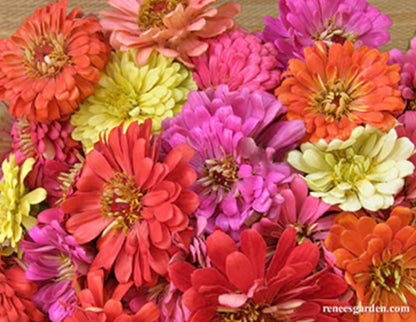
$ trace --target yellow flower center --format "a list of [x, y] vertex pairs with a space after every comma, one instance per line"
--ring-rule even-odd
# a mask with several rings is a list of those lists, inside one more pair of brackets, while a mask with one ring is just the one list
[[17, 143], [19, 151], [27, 158], [36, 156], [36, 152], [31, 136], [31, 129], [30, 125], [26, 120], [22, 119], [21, 119], [17, 121], [16, 130], [17, 139]]
[[250, 322], [263, 321], [263, 318], [267, 316], [262, 312], [262, 306], [254, 303], [253, 301], [249, 300], [244, 306], [240, 308], [236, 308], [220, 307], [217, 310], [222, 322]]
[[310, 225], [306, 223], [307, 224], [302, 224], [298, 222], [296, 224], [290, 225], [296, 230], [297, 236], [297, 244], [300, 244], [307, 239], [313, 241], [313, 234], [318, 225], [317, 223]]
[[104, 185], [104, 188], [101, 197], [101, 213], [106, 217], [116, 218], [106, 229], [105, 233], [113, 227], [121, 228], [126, 232], [136, 221], [142, 218], [140, 214], [142, 207], [140, 200], [143, 195], [135, 182], [134, 176], [129, 176], [123, 173], [116, 173], [114, 177], [110, 178]]
[[357, 42], [358, 37], [355, 33], [351, 31], [349, 32], [345, 32], [345, 27], [340, 27], [335, 24], [335, 19], [332, 17], [328, 19], [328, 20], [322, 32], [316, 32], [312, 39], [319, 41], [323, 41], [329, 46], [334, 43], [339, 43], [343, 44], [346, 41], [350, 41], [353, 43]]
[[346, 183], [353, 185], [358, 181], [366, 178], [366, 174], [370, 172], [372, 165], [372, 163], [370, 159], [362, 155], [357, 155], [353, 148], [347, 148], [347, 149], [334, 152], [330, 157], [330, 158], [334, 157], [336, 163], [334, 166], [334, 178], [335, 184]]
[[163, 19], [166, 15], [175, 10], [178, 5], [181, 4], [185, 7], [189, 4], [187, 0], [144, 0], [140, 7], [138, 17], [138, 25], [140, 30], [144, 31], [152, 27], [163, 27]]
[[57, 206], [63, 202], [67, 199], [67, 195], [70, 188], [74, 183], [76, 175], [77, 175], [82, 168], [84, 164], [84, 162], [83, 157], [79, 155], [78, 158], [82, 162], [76, 163], [70, 168], [69, 172], [60, 172], [57, 179], [58, 179], [59, 185], [59, 189], [62, 193], [62, 197], [58, 200], [56, 201], [55, 206]]
[[74, 278], [75, 274], [75, 267], [72, 263], [68, 255], [61, 255], [60, 259], [61, 263], [61, 265], [58, 269], [58, 277], [54, 280], [57, 282], [64, 280], [71, 280]]
[[232, 156], [227, 155], [222, 158], [218, 159], [210, 159], [205, 161], [203, 172], [205, 176], [198, 180], [206, 189], [206, 193], [216, 192], [220, 190], [227, 192], [231, 191], [237, 179], [238, 165]]
[[65, 51], [65, 45], [64, 36], [60, 34], [57, 35], [45, 35], [37, 39], [25, 49], [25, 55], [26, 59], [25, 64], [29, 72], [34, 78], [44, 76], [54, 76], [62, 70], [64, 66], [71, 62]]

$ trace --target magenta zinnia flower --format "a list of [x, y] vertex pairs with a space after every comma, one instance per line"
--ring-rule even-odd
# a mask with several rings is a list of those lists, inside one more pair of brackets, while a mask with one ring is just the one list
[[92, 254], [88, 253], [84, 248], [80, 247], [73, 237], [66, 232], [61, 226], [64, 215], [61, 210], [52, 208], [39, 214], [37, 218], [38, 224], [28, 232], [30, 239], [21, 241], [21, 248], [24, 253], [24, 259], [28, 264], [26, 275], [26, 279], [39, 282], [41, 286], [31, 299], [44, 311], [48, 313], [50, 321], [61, 321], [66, 317], [72, 315], [74, 305], [76, 305], [76, 293], [72, 284], [74, 277], [78, 278], [87, 274], [89, 265], [93, 258]]
[[193, 92], [189, 94], [188, 101], [176, 118], [165, 122], [164, 137], [171, 147], [187, 142], [198, 152], [189, 165], [197, 172], [198, 180], [191, 188], [199, 195], [201, 201], [200, 206], [195, 212], [199, 224], [208, 232], [212, 232], [216, 226], [238, 238], [239, 230], [245, 225], [249, 226], [261, 214], [276, 217], [283, 199], [278, 191], [278, 185], [290, 181], [290, 167], [284, 162], [273, 162], [272, 157], [282, 160], [288, 146], [294, 146], [304, 133], [303, 122], [272, 122], [286, 110], [271, 94], [258, 91], [252, 93], [246, 88], [231, 93], [226, 85], [220, 85], [217, 90], [208, 89], [204, 92]]
[[246, 321], [264, 321], [268, 322], [285, 320], [296, 321], [302, 320], [325, 321], [331, 321], [341, 314], [328, 313], [322, 312], [322, 306], [331, 305], [346, 305], [338, 299], [349, 288], [343, 278], [325, 270], [315, 271], [319, 258], [319, 247], [308, 240], [296, 247], [296, 231], [292, 228], [287, 228], [278, 243], [271, 261], [266, 261], [266, 243], [258, 232], [254, 230], [246, 230], [241, 233], [240, 250], [230, 236], [220, 231], [215, 231], [207, 240], [208, 254], [213, 264], [212, 267], [197, 269], [187, 262], [181, 261], [170, 264], [169, 272], [173, 282], [178, 289], [184, 292], [183, 303], [191, 312], [190, 321], [227, 321], [231, 320]]
[[234, 91], [242, 87], [248, 87], [251, 91], [256, 90], [272, 90], [277, 87], [280, 81], [280, 72], [277, 58], [277, 51], [272, 43], [263, 43], [255, 33], [251, 34], [244, 30], [237, 30], [230, 33], [226, 33], [214, 39], [207, 41], [209, 47], [206, 53], [191, 60], [195, 66], [195, 70], [193, 74], [194, 79], [201, 90], [223, 84], [227, 84], [230, 90]]
[[303, 48], [312, 46], [313, 41], [320, 40], [328, 44], [336, 42], [341, 44], [346, 40], [353, 42], [359, 47], [364, 45], [371, 48], [378, 48], [390, 39], [387, 29], [392, 25], [389, 16], [384, 15], [365, 0], [279, 0], [279, 9], [280, 15], [277, 19], [272, 17], [264, 17], [266, 26], [261, 36], [264, 40], [275, 44], [279, 52], [279, 61], [286, 65], [289, 59], [303, 57]]

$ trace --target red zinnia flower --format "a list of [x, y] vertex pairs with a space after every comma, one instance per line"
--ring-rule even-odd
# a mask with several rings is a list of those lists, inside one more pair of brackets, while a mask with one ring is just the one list
[[160, 141], [156, 136], [151, 138], [151, 120], [148, 119], [143, 125], [132, 123], [125, 132], [122, 125], [110, 132], [107, 140], [97, 143], [94, 149], [87, 155], [84, 167], [76, 186], [77, 190], [74, 195], [66, 200], [62, 205], [63, 210], [71, 216], [67, 223], [67, 228], [80, 244], [85, 244], [99, 236], [97, 243], [99, 252], [93, 263], [92, 268], [102, 267], [109, 271], [114, 266], [115, 275], [120, 284], [133, 280], [136, 286], [155, 283], [158, 274], [162, 275], [166, 273], [169, 259], [175, 248], [172, 241], [172, 234], [185, 231], [188, 225], [188, 215], [198, 207], [198, 198], [195, 193], [187, 190], [196, 179], [196, 174], [188, 165], [194, 154], [193, 150], [187, 145], [178, 146], [171, 150], [163, 161], [158, 161]]
[[330, 305], [342, 305], [346, 304], [336, 299], [346, 291], [347, 286], [341, 277], [327, 271], [314, 272], [319, 260], [319, 247], [308, 240], [296, 247], [296, 229], [287, 227], [277, 245], [275, 253], [271, 261], [266, 262], [266, 243], [256, 230], [246, 230], [241, 233], [239, 250], [230, 236], [220, 231], [215, 231], [207, 240], [207, 251], [214, 267], [196, 269], [189, 263], [181, 261], [171, 264], [169, 268], [170, 277], [177, 288], [184, 292], [183, 303], [191, 312], [190, 321], [271, 321], [284, 320], [296, 321], [303, 320], [326, 321], [337, 314], [326, 314], [322, 312], [321, 306]]
[[100, 78], [100, 70], [107, 64], [109, 49], [105, 43], [97, 17], [91, 15], [85, 16], [77, 9], [66, 15], [67, 0], [64, 0], [36, 10], [32, 17], [27, 18], [23, 24], [11, 38], [0, 42], [0, 98], [10, 102], [10, 112], [16, 119], [26, 116], [29, 121], [51, 121], [61, 119], [71, 114], [85, 98], [93, 93], [93, 86]]

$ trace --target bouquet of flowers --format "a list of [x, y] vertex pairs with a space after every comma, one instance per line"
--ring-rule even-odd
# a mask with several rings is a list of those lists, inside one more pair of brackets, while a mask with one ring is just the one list
[[[279, 17], [265, 17], [265, 30], [250, 32], [239, 27], [234, 19], [241, 8], [237, 2], [216, 5], [214, 0], [108, 0], [112, 10], [87, 15], [79, 7], [68, 13], [66, 0], [62, 0], [37, 9], [9, 39], [0, 39], [0, 176], [0, 321], [286, 321], [416, 321], [416, 153], [416, 37], [407, 52], [381, 52], [379, 47], [389, 40], [390, 19], [364, 0], [278, 0]], [[368, 307], [386, 309], [372, 311]]]

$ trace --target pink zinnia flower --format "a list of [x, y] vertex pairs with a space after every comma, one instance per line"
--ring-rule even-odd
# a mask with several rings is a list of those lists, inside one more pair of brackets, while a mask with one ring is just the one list
[[278, 53], [276, 49], [272, 43], [263, 43], [255, 33], [251, 34], [246, 31], [241, 29], [230, 33], [226, 33], [216, 38], [208, 40], [209, 47], [206, 53], [197, 57], [192, 59], [192, 63], [196, 66], [193, 75], [194, 79], [201, 90], [211, 87], [215, 87], [221, 84], [227, 84], [230, 90], [234, 91], [242, 87], [248, 87], [251, 91], [258, 90], [272, 90], [278, 86], [280, 82], [280, 67], [276, 58]]
[[378, 48], [389, 40], [390, 36], [387, 30], [392, 23], [389, 17], [383, 14], [365, 0], [279, 0], [279, 10], [280, 14], [279, 18], [265, 17], [266, 27], [261, 35], [264, 40], [275, 44], [279, 52], [278, 58], [285, 66], [290, 58], [302, 58], [304, 47], [311, 47], [314, 40], [321, 40], [328, 44], [336, 42], [342, 43], [346, 40], [354, 42], [357, 47], [364, 45], [371, 48]]
[[50, 321], [61, 321], [66, 317], [72, 315], [73, 311], [73, 306], [77, 304], [75, 290], [72, 284], [74, 277], [78, 278], [87, 274], [89, 265], [92, 261], [93, 255], [78, 245], [74, 238], [65, 231], [61, 226], [64, 216], [61, 210], [52, 208], [40, 213], [37, 218], [37, 225], [29, 231], [29, 235], [30, 239], [21, 241], [21, 248], [24, 253], [24, 260], [28, 263], [28, 267], [26, 271], [26, 279], [39, 282], [40, 286], [37, 292], [33, 295], [32, 299], [43, 311], [48, 313]]
[[346, 305], [338, 299], [348, 288], [346, 282], [340, 277], [325, 270], [315, 272], [319, 257], [319, 247], [308, 240], [296, 247], [296, 231], [292, 228], [287, 228], [276, 247], [273, 257], [270, 261], [266, 261], [266, 243], [258, 232], [254, 230], [246, 230], [241, 233], [240, 250], [230, 236], [220, 231], [215, 231], [207, 240], [208, 254], [214, 267], [196, 269], [189, 263], [182, 261], [172, 263], [169, 267], [169, 272], [173, 282], [178, 289], [184, 292], [183, 303], [192, 312], [189, 321], [213, 321], [236, 320], [276, 321], [285, 320], [295, 321], [304, 320], [324, 321], [336, 318], [339, 314], [322, 312], [322, 306], [331, 305]]
[[145, 64], [154, 49], [168, 57], [176, 57], [189, 66], [192, 65], [190, 58], [203, 54], [209, 47], [205, 40], [219, 35], [234, 28], [236, 24], [233, 18], [240, 10], [241, 6], [237, 3], [226, 3], [217, 8], [207, 9], [217, 1], [215, 0], [110, 0], [108, 4], [114, 8], [114, 12], [108, 11], [100, 12], [105, 16], [101, 21], [102, 27], [111, 33], [110, 42], [113, 48], [125, 51], [132, 48], [138, 48], [137, 55], [137, 62], [141, 65]]
[[136, 286], [155, 284], [158, 276], [166, 274], [169, 259], [176, 250], [174, 239], [176, 235], [188, 230], [189, 216], [198, 206], [199, 202], [197, 195], [187, 189], [195, 182], [196, 174], [188, 165], [193, 156], [194, 152], [188, 145], [183, 145], [173, 148], [164, 159], [159, 159], [160, 139], [156, 136], [151, 136], [151, 119], [140, 125], [133, 123], [125, 130], [123, 124], [111, 131], [107, 139], [102, 139], [86, 157], [84, 168], [76, 185], [77, 191], [60, 206], [70, 217], [66, 224], [68, 230], [80, 244], [86, 244], [97, 238], [98, 253], [92, 264], [92, 269], [103, 268], [108, 271], [114, 271], [118, 283], [127, 283], [133, 280]]

